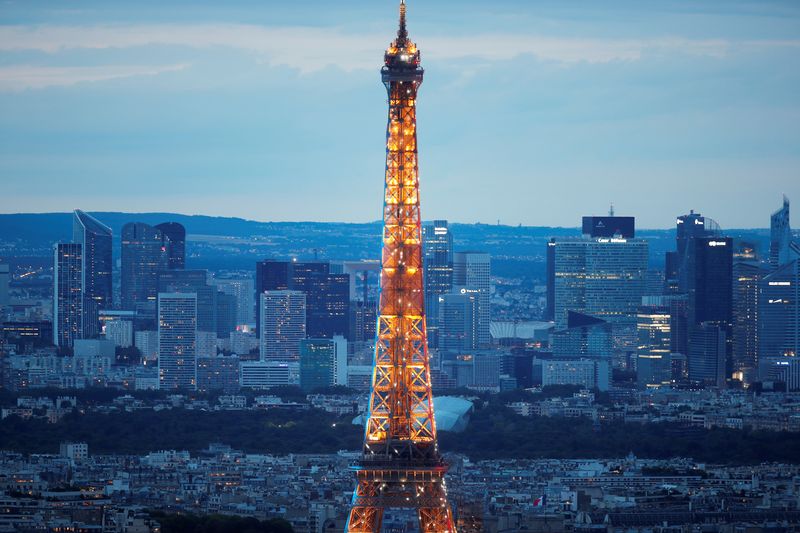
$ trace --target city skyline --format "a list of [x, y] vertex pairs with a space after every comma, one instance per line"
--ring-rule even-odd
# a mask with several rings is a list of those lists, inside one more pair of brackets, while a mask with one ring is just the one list
[[[766, 227], [762, 213], [774, 211], [782, 193], [800, 198], [800, 146], [794, 134], [800, 99], [796, 94], [800, 10], [789, 2], [712, 4], [681, 2], [649, 6], [620, 1], [604, 5], [504, 2], [411, 3], [417, 37], [430, 72], [419, 136], [428, 149], [420, 160], [424, 219], [574, 227], [578, 214], [603, 214], [613, 202], [619, 213], [637, 215], [640, 227], [671, 228], [675, 216], [691, 209], [712, 215], [725, 228]], [[141, 11], [126, 3], [108, 6], [87, 2], [68, 10], [47, 2], [33, 6], [9, 1], [0, 33], [5, 62], [0, 68], [0, 173], [8, 177], [0, 212], [134, 210], [236, 216], [254, 220], [308, 220], [358, 222], [379, 220], [380, 209], [368, 200], [380, 195], [381, 147], [383, 92], [375, 75], [393, 3], [273, 5], [261, 10], [244, 1], [223, 7], [199, 2], [190, 12], [168, 2]]]

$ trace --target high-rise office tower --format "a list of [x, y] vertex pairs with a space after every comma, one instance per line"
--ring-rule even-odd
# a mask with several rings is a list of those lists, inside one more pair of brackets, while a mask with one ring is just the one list
[[[708, 324], [697, 338], [706, 339], [710, 325], [714, 325], [723, 332], [727, 348], [723, 375], [730, 377], [733, 371], [732, 355], [733, 351], [732, 333], [733, 319], [733, 242], [730, 237], [695, 237], [688, 240], [686, 247], [686, 257], [684, 271], [687, 299], [686, 311], [688, 339], [689, 338], [687, 356], [691, 357], [693, 351], [691, 343], [695, 337], [693, 330], [703, 324]], [[692, 363], [689, 359], [690, 379], [693, 379], [691, 373]], [[705, 383], [712, 384], [711, 380], [706, 378]]]
[[260, 295], [261, 321], [259, 330], [260, 340], [260, 357], [262, 361], [278, 359], [285, 360], [295, 360], [299, 357], [300, 341], [306, 338], [306, 294], [300, 291], [282, 290], [266, 291]]
[[687, 263], [687, 274], [688, 312], [690, 325], [697, 325], [703, 322], [716, 322], [730, 327], [732, 321], [732, 239], [728, 237], [701, 237], [692, 239], [689, 248]]
[[306, 281], [307, 329], [308, 335], [317, 338], [331, 338], [336, 335], [349, 335], [350, 303], [349, 293], [350, 285], [350, 278], [349, 274], [312, 273]]
[[637, 363], [637, 380], [640, 387], [657, 386], [669, 383], [672, 377], [670, 342], [671, 344], [670, 312], [668, 303], [664, 297], [658, 298], [646, 298], [637, 315], [637, 336], [638, 340]]
[[800, 260], [796, 260], [781, 266], [773, 272], [763, 277], [760, 283], [758, 327], [759, 358], [796, 357], [800, 355]]
[[[447, 467], [439, 454], [434, 419], [426, 330], [416, 125], [417, 91], [423, 77], [419, 49], [408, 39], [405, 16], [405, 1], [401, 0], [399, 32], [386, 52], [382, 78], [388, 92], [389, 112], [387, 129], [381, 286], [378, 333], [362, 457], [356, 471], [357, 483], [346, 528], [350, 532], [380, 532], [385, 508], [410, 508], [417, 511], [420, 532], [455, 533], [453, 516], [447, 498], [444, 477]], [[485, 273], [488, 279], [488, 256]]]
[[252, 278], [216, 278], [212, 281], [220, 292], [234, 296], [237, 302], [236, 319], [236, 325], [249, 325], [254, 324], [255, 318], [255, 305], [254, 298], [255, 286]]
[[758, 261], [738, 261], [733, 264], [733, 292], [732, 296], [733, 318], [732, 336], [733, 340], [733, 371], [739, 374], [739, 378], [747, 383], [751, 382], [755, 377], [758, 366], [758, 337], [760, 286], [761, 281], [768, 272]]
[[702, 215], [691, 210], [689, 214], [678, 217], [676, 223], [676, 241], [677, 249], [675, 259], [675, 265], [677, 269], [678, 279], [678, 292], [688, 292], [688, 280], [687, 275], [688, 261], [690, 260], [689, 247], [692, 239], [703, 237], [715, 237], [720, 236], [721, 232], [719, 225], [711, 218], [702, 216]]
[[665, 254], [665, 265], [663, 294], [680, 294], [679, 279], [679, 264], [677, 251], [667, 251]]
[[467, 251], [454, 253], [453, 268], [453, 286], [456, 286], [478, 291], [478, 341], [481, 346], [487, 345], [491, 342], [489, 328], [491, 319], [490, 296], [491, 292], [490, 263], [490, 257], [488, 253]]
[[546, 304], [543, 319], [547, 321], [555, 321], [555, 255], [557, 243], [556, 238], [551, 238], [547, 243], [545, 256], [546, 260]]
[[300, 358], [299, 362], [300, 380], [300, 387], [307, 392], [311, 392], [315, 389], [333, 386], [335, 382], [336, 352], [336, 345], [332, 339], [317, 339], [309, 338], [300, 341]]
[[427, 320], [428, 342], [430, 348], [438, 348], [439, 329], [438, 316], [439, 296], [451, 292], [453, 285], [453, 237], [446, 220], [437, 220], [423, 226], [422, 230], [423, 248], [423, 266], [425, 289], [425, 308]]
[[347, 338], [352, 342], [370, 342], [374, 341], [376, 335], [377, 315], [377, 303], [373, 301], [359, 301], [350, 301], [350, 333]]
[[788, 198], [784, 195], [782, 207], [771, 215], [770, 220], [770, 249], [769, 262], [771, 267], [775, 269], [787, 263], [791, 260], [791, 249], [792, 235], [790, 225], [790, 204]]
[[724, 387], [726, 376], [730, 375], [727, 368], [727, 347], [728, 329], [718, 324], [710, 322], [704, 322], [691, 328], [687, 358], [689, 380], [695, 382], [714, 387]]
[[451, 353], [456, 354], [475, 349], [479, 347], [479, 316], [480, 295], [478, 290], [464, 287], [455, 287], [452, 293], [443, 294], [438, 296], [439, 350], [444, 353]]
[[578, 238], [552, 239], [548, 244], [548, 269], [551, 273], [548, 290], [552, 295], [552, 305], [556, 329], [564, 329], [567, 325], [568, 312], [573, 311], [591, 315], [606, 320], [615, 326], [615, 335], [633, 342], [635, 335], [637, 309], [645, 292], [648, 263], [648, 244], [644, 239], [601, 238]]
[[179, 270], [185, 268], [185, 248], [186, 232], [184, 226], [176, 222], [167, 222], [156, 225], [156, 227], [162, 234], [168, 244], [167, 248], [169, 256], [168, 263], [168, 268], [172, 270]]
[[[350, 313], [350, 274], [334, 274], [330, 272], [330, 264], [321, 262], [288, 262], [267, 260], [256, 264], [256, 294], [274, 290], [293, 290], [303, 292], [307, 297], [307, 322], [309, 336], [330, 338], [336, 335], [348, 335], [350, 331], [349, 323]], [[261, 309], [257, 308], [256, 316], [260, 328]]]
[[235, 296], [218, 291], [215, 294], [215, 300], [216, 310], [215, 314], [216, 324], [216, 335], [220, 338], [228, 338], [231, 332], [236, 331], [237, 323], [238, 302]]
[[93, 338], [100, 333], [99, 310], [111, 308], [112, 304], [112, 230], [81, 210], [75, 210], [73, 217], [73, 242], [81, 245], [82, 268], [83, 314], [81, 338]]
[[217, 289], [208, 284], [208, 272], [204, 270], [166, 270], [158, 273], [158, 293], [166, 292], [190, 294], [195, 294], [197, 299], [197, 327], [199, 331], [217, 332]]
[[10, 269], [9, 264], [4, 264], [0, 263], [0, 312], [4, 308], [10, 304], [9, 295]]
[[165, 244], [164, 236], [159, 229], [143, 223], [128, 223], [123, 226], [121, 236], [121, 304], [123, 309], [134, 310], [155, 310], [158, 291], [158, 273], [169, 269], [169, 246]]
[[75, 339], [83, 338], [82, 333], [83, 329], [82, 322], [84, 318], [83, 308], [84, 302], [82, 286], [83, 278], [82, 272], [83, 264], [81, 244], [71, 243], [59, 243], [54, 246], [53, 321], [53, 343], [61, 347], [72, 347]]
[[158, 298], [158, 354], [159, 388], [168, 390], [173, 389], [194, 390], [196, 386], [197, 332], [197, 298], [195, 294], [177, 293], [159, 293]]

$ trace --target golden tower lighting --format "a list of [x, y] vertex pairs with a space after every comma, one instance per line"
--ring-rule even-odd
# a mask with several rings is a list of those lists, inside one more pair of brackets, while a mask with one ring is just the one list
[[420, 65], [420, 53], [415, 44], [409, 40], [406, 28], [406, 5], [401, 0], [398, 35], [386, 51], [382, 79], [387, 89], [389, 102], [384, 202], [384, 215], [380, 307], [370, 402], [361, 463], [355, 468], [357, 481], [347, 526], [348, 532], [377, 532], [381, 530], [384, 508], [408, 508], [417, 509], [421, 532], [455, 532], [452, 514], [447, 498], [444, 477], [447, 468], [438, 451], [430, 377], [424, 309], [421, 230], [416, 129], [416, 97], [424, 72]]

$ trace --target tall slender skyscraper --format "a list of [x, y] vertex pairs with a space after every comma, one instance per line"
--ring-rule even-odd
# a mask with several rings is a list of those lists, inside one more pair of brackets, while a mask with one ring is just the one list
[[53, 343], [61, 347], [72, 347], [74, 340], [82, 338], [83, 327], [82, 322], [84, 317], [83, 308], [84, 301], [82, 286], [83, 274], [82, 245], [74, 243], [59, 243], [54, 246], [53, 321]]
[[8, 264], [4, 264], [0, 263], [0, 312], [2, 312], [2, 309], [9, 304], [9, 290], [10, 272], [10, 268]]
[[759, 351], [758, 358], [800, 357], [800, 260], [795, 260], [787, 264], [783, 265], [760, 281], [759, 306], [759, 327], [758, 331]]
[[132, 310], [148, 309], [152, 312], [155, 309], [158, 291], [158, 280], [159, 272], [169, 269], [169, 243], [165, 243], [165, 238], [160, 230], [145, 223], [128, 223], [123, 226], [121, 234], [121, 304], [123, 309]]
[[704, 216], [691, 210], [689, 214], [678, 217], [676, 223], [676, 244], [677, 248], [674, 265], [677, 270], [678, 280], [678, 292], [684, 293], [688, 292], [688, 263], [690, 260], [690, 246], [692, 239], [702, 237], [710, 237], [719, 236], [721, 232], [719, 225], [712, 219]]
[[184, 226], [176, 222], [167, 222], [156, 225], [156, 228], [161, 232], [168, 244], [168, 252], [169, 256], [168, 265], [168, 269], [179, 270], [185, 268], [185, 248], [186, 232]]
[[425, 286], [425, 312], [427, 320], [429, 347], [438, 349], [439, 341], [439, 313], [438, 309], [439, 297], [450, 292], [453, 286], [453, 237], [446, 220], [437, 220], [432, 223], [424, 225], [422, 233], [423, 243], [423, 267]]
[[487, 345], [491, 342], [489, 330], [491, 318], [490, 300], [491, 286], [491, 280], [490, 275], [491, 271], [489, 254], [484, 252], [468, 251], [454, 253], [453, 270], [453, 286], [461, 287], [478, 291], [478, 345]]
[[446, 533], [456, 530], [447, 500], [444, 477], [447, 467], [439, 455], [432, 397], [426, 333], [421, 224], [417, 154], [416, 115], [417, 90], [423, 79], [419, 50], [408, 38], [405, 15], [406, 6], [403, 0], [400, 6], [400, 25], [397, 37], [386, 52], [382, 78], [388, 92], [389, 108], [385, 180], [382, 264], [378, 335], [362, 459], [357, 469], [357, 484], [347, 525], [348, 532], [380, 532], [385, 508], [402, 507], [417, 509], [421, 531]]
[[741, 379], [748, 383], [755, 379], [758, 366], [758, 338], [760, 287], [761, 281], [768, 272], [758, 261], [737, 261], [733, 266], [733, 292], [732, 296], [733, 316], [733, 370], [740, 374]]
[[112, 304], [112, 230], [81, 210], [75, 210], [73, 218], [73, 242], [81, 245], [83, 306], [82, 338], [93, 338], [100, 333], [99, 310], [111, 308]]
[[159, 293], [158, 298], [158, 351], [159, 389], [177, 389], [192, 390], [196, 389], [197, 333], [197, 298], [195, 294], [175, 293]]

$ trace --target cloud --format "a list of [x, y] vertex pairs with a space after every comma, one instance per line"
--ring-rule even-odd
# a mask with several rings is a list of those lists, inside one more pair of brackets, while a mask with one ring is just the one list
[[[380, 51], [388, 42], [387, 35], [349, 33], [337, 28], [295, 27], [274, 27], [244, 24], [143, 24], [131, 25], [66, 26], [62, 25], [0, 25], [0, 51], [38, 51], [53, 55], [74, 50], [120, 50], [148, 46], [173, 46], [201, 50], [215, 48], [226, 48], [254, 55], [259, 63], [274, 67], [287, 66], [303, 73], [317, 72], [330, 66], [348, 72], [375, 68], [380, 62]], [[470, 36], [418, 36], [425, 58], [436, 61], [452, 61], [470, 59], [486, 62], [508, 61], [527, 54], [541, 60], [567, 65], [621, 61], [639, 61], [650, 55], [676, 54], [723, 58], [742, 48], [800, 47], [799, 40], [732, 41], [724, 39], [693, 39], [678, 37], [619, 39], [565, 38], [526, 34], [489, 33]], [[116, 66], [8, 66], [0, 68], [0, 90], [13, 90], [105, 80], [129, 76], [150, 75], [185, 68], [185, 64], [159, 67]]]
[[[127, 48], [150, 45], [171, 45], [195, 48], [225, 47], [247, 51], [266, 57], [271, 65], [286, 65], [307, 73], [334, 65], [347, 71], [375, 67], [376, 55], [389, 42], [386, 34], [354, 34], [331, 28], [301, 27], [272, 27], [242, 24], [152, 24], [148, 25], [52, 26], [0, 26], [0, 50], [37, 50], [51, 53], [71, 49], [94, 49]], [[624, 61], [637, 60], [650, 51], [692, 54], [719, 57], [727, 53], [733, 43], [722, 39], [692, 39], [676, 37], [632, 39], [589, 39], [552, 37], [524, 34], [490, 33], [465, 37], [418, 36], [419, 41], [427, 57], [444, 60], [470, 57], [488, 60], [508, 60], [523, 54], [529, 54], [542, 59], [566, 63]], [[800, 46], [800, 41], [780, 41], [754, 42], [762, 46]]]
[[10, 66], [0, 67], [0, 91], [15, 91], [27, 89], [36, 89], [54, 86], [69, 86], [84, 82], [95, 82], [137, 76], [152, 76], [167, 72], [172, 72], [182, 70], [188, 67], [188, 63], [162, 66], [93, 66], [71, 67], [27, 66]]

